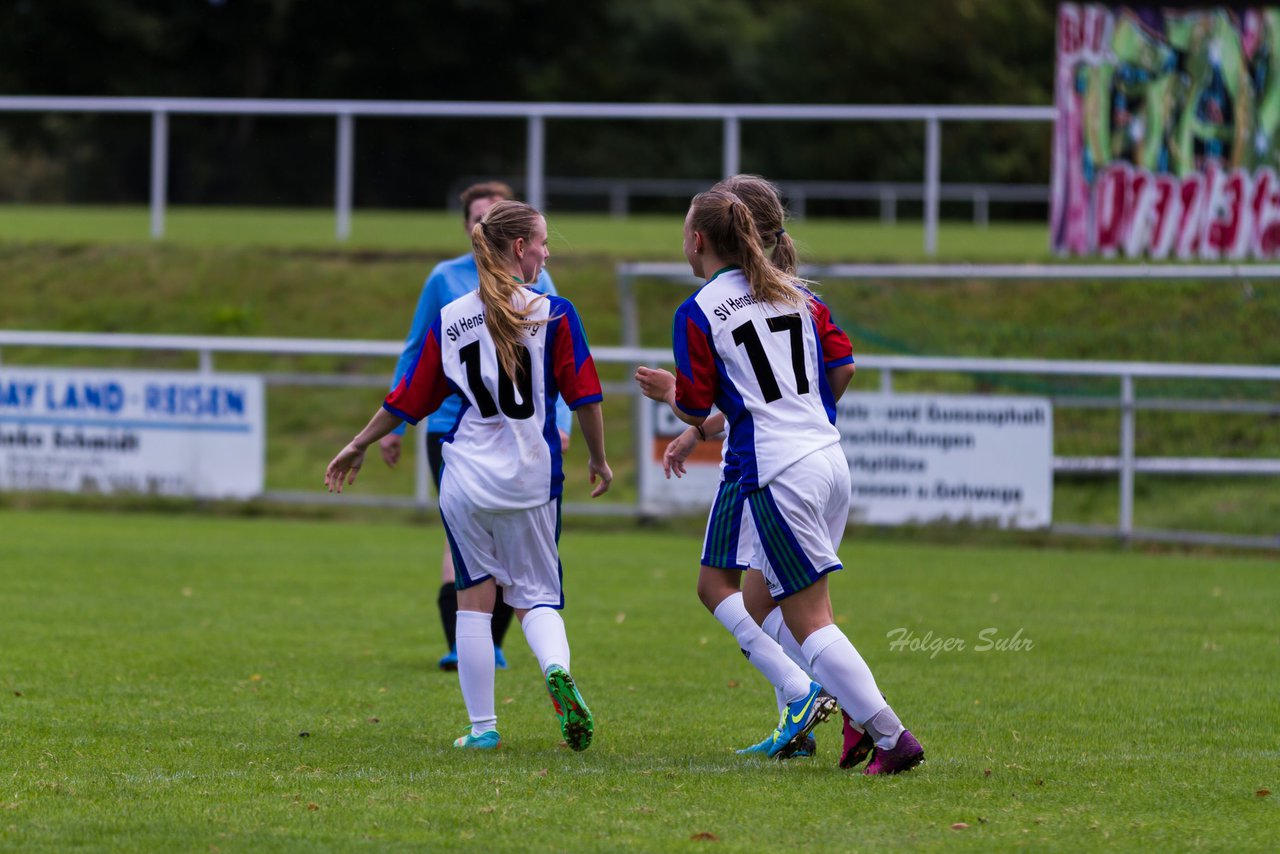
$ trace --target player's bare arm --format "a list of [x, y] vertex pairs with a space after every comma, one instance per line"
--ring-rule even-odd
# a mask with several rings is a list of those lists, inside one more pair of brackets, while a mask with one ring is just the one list
[[402, 438], [400, 434], [392, 433], [383, 437], [379, 442], [379, 449], [383, 460], [386, 465], [393, 468], [397, 465], [401, 456], [402, 448]]
[[672, 373], [663, 369], [657, 369], [640, 366], [636, 372], [634, 378], [645, 396], [657, 402], [663, 403], [674, 404], [676, 384], [676, 378]]
[[709, 416], [700, 427], [690, 426], [668, 444], [663, 456], [663, 467], [665, 476], [669, 479], [673, 473], [680, 479], [687, 470], [684, 463], [700, 441], [710, 441], [722, 438], [725, 421], [724, 413], [716, 412]]
[[370, 421], [332, 460], [326, 469], [325, 484], [329, 491], [342, 493], [344, 485], [353, 485], [364, 461], [365, 453], [369, 445], [387, 435], [401, 423], [401, 419], [380, 407]]
[[603, 417], [600, 402], [593, 402], [579, 407], [576, 411], [578, 420], [589, 454], [588, 468], [589, 482], [595, 485], [590, 497], [598, 497], [608, 490], [613, 479], [613, 474], [606, 460], [605, 453]]
[[834, 399], [839, 400], [846, 390], [856, 370], [855, 364], [851, 363], [826, 370], [826, 377], [832, 392]]

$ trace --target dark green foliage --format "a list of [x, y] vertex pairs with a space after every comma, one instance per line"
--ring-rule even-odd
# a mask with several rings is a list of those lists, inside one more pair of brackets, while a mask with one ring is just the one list
[[[864, 0], [802, 0], [784, 4], [744, 0], [515, 0], [393, 0], [371, 6], [335, 0], [196, 0], [162, 5], [129, 0], [4, 1], [0, 10], [0, 94], [407, 100], [693, 103], [1049, 104], [1052, 100], [1053, 6], [1034, 0], [989, 3], [919, 0], [906, 5]], [[334, 123], [329, 118], [172, 117], [170, 197], [180, 204], [325, 205], [332, 194]], [[147, 116], [0, 114], [0, 200], [139, 202], [148, 196], [150, 134]], [[524, 173], [524, 125], [516, 120], [377, 120], [357, 122], [356, 203], [387, 207], [441, 207], [460, 176]], [[916, 124], [821, 125], [752, 122], [743, 128], [744, 168], [791, 180], [916, 180], [924, 170], [920, 128]], [[567, 120], [547, 124], [548, 173], [566, 176], [715, 178], [721, 172], [719, 130], [715, 123], [595, 122]], [[1036, 124], [947, 127], [943, 180], [1045, 183], [1049, 168], [1049, 129]]]

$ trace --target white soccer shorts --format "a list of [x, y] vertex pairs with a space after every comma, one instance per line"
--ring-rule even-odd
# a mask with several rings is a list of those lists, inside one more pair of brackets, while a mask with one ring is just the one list
[[502, 588], [503, 599], [513, 608], [528, 609], [542, 606], [563, 609], [562, 567], [557, 553], [562, 501], [557, 497], [542, 505], [530, 509], [494, 511], [479, 508], [458, 490], [449, 488], [448, 469], [446, 465], [440, 500], [440, 509], [454, 560], [457, 589], [466, 589], [491, 578]]
[[847, 523], [851, 485], [848, 463], [838, 443], [813, 452], [787, 467], [768, 484], [748, 496], [762, 557], [758, 555], [751, 565], [762, 569], [774, 600], [780, 600], [811, 585], [823, 574], [843, 568], [837, 553]]

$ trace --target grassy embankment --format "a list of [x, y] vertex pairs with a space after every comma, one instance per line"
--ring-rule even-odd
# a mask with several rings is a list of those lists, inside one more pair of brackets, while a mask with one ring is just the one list
[[[0, 327], [10, 329], [104, 331], [394, 340], [402, 337], [426, 272], [434, 262], [466, 248], [457, 217], [442, 213], [357, 213], [349, 246], [334, 245], [332, 214], [322, 211], [170, 210], [167, 239], [158, 245], [148, 240], [145, 209], [0, 208]], [[1275, 282], [973, 282], [825, 281], [822, 291], [859, 352], [1255, 364], [1280, 364], [1280, 285]], [[552, 216], [554, 278], [583, 313], [593, 345], [619, 343], [615, 266], [621, 260], [679, 260], [679, 221], [673, 217]], [[378, 389], [272, 389], [269, 396], [268, 489], [316, 489], [322, 465], [378, 404]], [[1181, 479], [1149, 476], [1137, 478], [1136, 525], [1270, 535], [1280, 510], [1276, 479]], [[1280, 428], [1275, 417], [1142, 412], [1137, 437], [1139, 455], [1280, 456]], [[808, 261], [922, 261], [920, 226], [813, 220], [790, 226]], [[998, 225], [986, 230], [945, 222], [940, 235], [940, 261], [1048, 261], [1043, 227]], [[899, 376], [898, 388], [960, 391], [991, 389], [1062, 395], [1115, 394], [1115, 384], [1062, 380]], [[1117, 517], [1118, 493], [1114, 480], [1059, 478], [1055, 488], [1056, 521], [1112, 525]], [[1059, 408], [1055, 425], [1056, 454], [1115, 454], [1119, 429], [1116, 413]], [[5, 364], [93, 364], [193, 368], [194, 356], [9, 349], [2, 354]], [[389, 376], [390, 359], [270, 359], [222, 356], [217, 367], [226, 370], [326, 369]], [[687, 290], [654, 283], [640, 288], [644, 344], [667, 346], [671, 311]], [[620, 479], [615, 501], [633, 496], [629, 405], [616, 395], [607, 405], [611, 457]], [[1138, 397], [1204, 397], [1224, 391], [1217, 383], [1138, 383]], [[362, 491], [407, 494], [411, 489], [407, 472], [391, 473], [379, 464], [366, 468]], [[569, 455], [570, 499], [583, 499], [581, 443]], [[1239, 387], [1240, 396], [1277, 401], [1280, 389]], [[877, 389], [878, 377], [866, 371], [855, 378], [854, 389]], [[608, 378], [625, 379], [621, 368], [608, 368]]]

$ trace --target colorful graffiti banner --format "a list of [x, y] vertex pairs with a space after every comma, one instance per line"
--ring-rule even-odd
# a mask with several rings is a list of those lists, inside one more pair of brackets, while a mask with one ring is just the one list
[[1065, 3], [1059, 7], [1056, 79], [1056, 110], [1051, 215], [1051, 246], [1060, 254], [1216, 260], [1277, 257], [1280, 253], [1280, 58], [1280, 8], [1240, 8], [1169, 9]]

